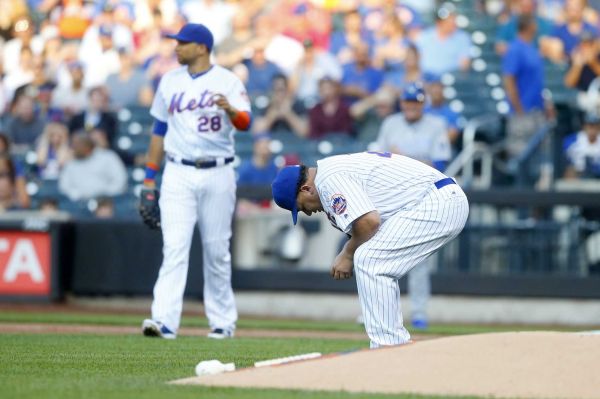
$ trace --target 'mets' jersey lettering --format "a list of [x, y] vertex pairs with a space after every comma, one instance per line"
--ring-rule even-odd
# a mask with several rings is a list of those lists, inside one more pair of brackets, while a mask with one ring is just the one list
[[234, 155], [234, 141], [233, 136], [236, 130], [225, 111], [218, 107], [215, 103], [215, 95], [220, 94], [225, 96], [231, 105], [240, 111], [250, 112], [250, 103], [243, 83], [232, 72], [214, 64], [208, 71], [198, 76], [192, 77], [185, 66], [171, 71], [164, 75], [160, 83], [151, 108], [152, 116], [168, 123], [168, 129], [164, 144], [166, 152], [185, 159], [197, 159], [203, 157], [228, 157]]

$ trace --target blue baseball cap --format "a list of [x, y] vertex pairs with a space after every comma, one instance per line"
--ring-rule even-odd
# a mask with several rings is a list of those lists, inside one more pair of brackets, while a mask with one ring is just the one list
[[298, 212], [296, 198], [297, 200], [297, 189], [300, 178], [300, 173], [301, 169], [300, 165], [290, 165], [292, 166], [287, 166], [280, 170], [272, 184], [272, 193], [275, 203], [280, 207], [292, 211], [292, 218], [294, 225], [297, 223], [297, 216]]
[[406, 101], [412, 101], [425, 102], [425, 91], [422, 82], [412, 82], [403, 87], [402, 91], [401, 100]]
[[209, 29], [205, 26], [201, 24], [188, 23], [182, 27], [180, 31], [176, 34], [171, 34], [165, 35], [169, 38], [177, 40], [183, 42], [193, 42], [198, 44], [202, 44], [206, 46], [209, 52], [212, 50], [213, 45], [214, 41], [213, 36]]

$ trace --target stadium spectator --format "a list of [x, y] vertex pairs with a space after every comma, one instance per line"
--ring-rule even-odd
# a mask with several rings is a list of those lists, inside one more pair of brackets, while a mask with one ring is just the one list
[[383, 85], [392, 88], [399, 95], [403, 87], [405, 87], [408, 83], [425, 80], [425, 77], [421, 69], [419, 49], [415, 45], [409, 44], [406, 51], [406, 56], [402, 68], [385, 71]]
[[285, 132], [292, 132], [301, 137], [306, 136], [308, 127], [305, 117], [306, 110], [302, 103], [296, 100], [289, 86], [288, 80], [283, 74], [274, 76], [272, 83], [272, 87], [269, 99], [269, 104], [263, 114], [255, 119], [252, 127], [253, 131], [258, 133], [267, 132], [274, 134]]
[[350, 102], [356, 101], [374, 93], [382, 84], [384, 75], [382, 70], [372, 66], [368, 45], [362, 42], [353, 46], [354, 61], [350, 63], [343, 65], [343, 71], [341, 83], [342, 91], [343, 96]]
[[423, 111], [427, 114], [436, 115], [444, 119], [447, 125], [448, 138], [452, 146], [456, 146], [460, 134], [459, 125], [459, 114], [453, 111], [447, 103], [444, 94], [444, 86], [439, 78], [433, 78], [426, 83], [426, 88], [429, 98], [429, 102]]
[[57, 26], [49, 25], [41, 30], [41, 34], [45, 41], [42, 52], [39, 56], [44, 61], [47, 75], [51, 81], [56, 82], [58, 72], [63, 63], [65, 54], [63, 50], [64, 46], [64, 43], [58, 32]]
[[[259, 134], [254, 136], [253, 153], [251, 158], [243, 161], [239, 168], [237, 173], [238, 177], [237, 182], [238, 186], [247, 186], [258, 185], [269, 186], [275, 178], [279, 169], [275, 162], [270, 148], [271, 138], [268, 134]], [[256, 200], [238, 199], [236, 211], [238, 215], [247, 213], [258, 208], [269, 208], [271, 203], [271, 199]]]
[[385, 20], [381, 29], [381, 36], [375, 38], [373, 66], [386, 71], [400, 70], [405, 59], [407, 50], [409, 43], [404, 27], [399, 17], [392, 13], [385, 16]]
[[256, 43], [252, 50], [252, 56], [243, 62], [248, 71], [248, 81], [246, 82], [246, 86], [248, 93], [251, 97], [256, 97], [260, 95], [266, 95], [270, 90], [273, 78], [276, 75], [281, 74], [281, 71], [276, 64], [266, 59], [265, 54], [265, 46], [261, 43]]
[[15, 176], [14, 183], [14, 187], [16, 192], [17, 204], [22, 208], [28, 208], [30, 205], [30, 197], [26, 189], [26, 184], [25, 169], [22, 163], [11, 156], [11, 144], [9, 138], [4, 134], [0, 132], [0, 155], [4, 154], [10, 158], [14, 171]]
[[74, 158], [68, 162], [60, 173], [59, 182], [59, 190], [72, 201], [95, 198], [102, 196], [115, 196], [124, 192], [127, 184], [127, 176], [125, 167], [119, 157], [111, 150], [94, 147], [93, 141], [87, 133], [80, 133], [73, 136], [72, 143]]
[[361, 15], [357, 10], [347, 12], [344, 16], [343, 25], [343, 30], [333, 32], [331, 38], [329, 51], [336, 56], [341, 65], [354, 61], [354, 56], [353, 47], [360, 43], [366, 43], [369, 48], [373, 42], [373, 39], [371, 35], [363, 26]]
[[400, 102], [401, 112], [390, 115], [383, 122], [377, 138], [377, 146], [379, 150], [405, 155], [423, 162], [440, 170], [444, 169], [451, 156], [449, 139], [447, 133], [447, 126], [445, 120], [435, 115], [424, 113], [426, 98], [423, 82], [411, 82], [403, 89]]
[[573, 134], [565, 138], [565, 156], [568, 165], [564, 173], [564, 177], [568, 179], [583, 178], [600, 178], [600, 115], [592, 113], [586, 113], [584, 121], [584, 125], [582, 131]]
[[39, 117], [46, 120], [57, 118], [62, 116], [62, 111], [51, 107], [51, 103], [52, 93], [56, 85], [49, 75], [45, 61], [42, 56], [36, 56], [33, 61], [33, 69], [34, 75], [30, 85], [31, 93], [35, 96], [36, 104], [36, 111]]
[[82, 64], [77, 61], [71, 61], [66, 63], [67, 68], [70, 76], [69, 80], [56, 86], [53, 91], [52, 96], [51, 105], [55, 108], [61, 109], [65, 117], [68, 119], [86, 109], [88, 105], [88, 91], [84, 86], [84, 72]]
[[30, 49], [30, 55], [32, 58], [34, 54], [40, 54], [43, 49], [43, 38], [39, 35], [35, 34], [35, 27], [30, 19], [26, 16], [22, 16], [14, 22], [12, 29], [12, 39], [8, 40], [4, 45], [2, 54], [3, 70], [6, 75], [9, 75], [20, 68], [20, 64], [14, 61], [21, 59], [20, 55], [25, 47], [26, 48]]
[[282, 26], [281, 31], [283, 35], [293, 38], [301, 43], [308, 39], [318, 50], [328, 50], [332, 25], [331, 16], [327, 11], [313, 2], [291, 0], [293, 1], [281, 1], [276, 5], [271, 13]]
[[291, 79], [291, 85], [298, 99], [304, 103], [307, 108], [312, 107], [318, 100], [318, 83], [321, 78], [328, 77], [339, 81], [342, 77], [342, 68], [335, 57], [330, 53], [315, 47], [312, 41], [308, 39], [303, 42], [304, 50], [304, 55], [293, 72]]
[[135, 105], [145, 106], [150, 107], [153, 97], [153, 91], [151, 85], [143, 71], [134, 64], [133, 54], [126, 49], [119, 49], [120, 69], [117, 73], [109, 75], [106, 81], [106, 85], [110, 98], [111, 108], [117, 110], [123, 107]]
[[112, 147], [114, 147], [117, 130], [117, 120], [113, 113], [108, 111], [108, 97], [103, 87], [90, 88], [88, 107], [83, 111], [73, 117], [69, 123], [69, 130], [71, 134], [79, 130], [90, 131], [95, 129], [104, 131]]
[[469, 69], [470, 63], [470, 54], [469, 52], [471, 44], [468, 34], [457, 27], [456, 22], [456, 8], [450, 3], [444, 3], [437, 11], [435, 15], [435, 26], [427, 29], [420, 34], [416, 41], [421, 57], [421, 67], [424, 72], [439, 75], [449, 72], [461, 70], [465, 71]]
[[22, 152], [32, 147], [37, 139], [41, 134], [45, 125], [45, 121], [36, 114], [35, 109], [35, 100], [30, 90], [25, 90], [17, 96], [13, 102], [12, 111], [8, 117], [5, 127], [5, 132], [14, 146], [13, 151]]
[[[262, 38], [254, 39], [254, 33], [252, 29], [252, 22], [249, 13], [242, 7], [238, 7], [235, 12], [232, 19], [232, 33], [224, 39], [219, 45], [215, 46], [215, 55], [217, 64], [227, 68], [232, 68], [249, 56], [254, 41], [260, 41]], [[263, 40], [265, 46], [268, 42]]]
[[93, 24], [88, 27], [81, 41], [80, 52], [80, 59], [87, 65], [87, 60], [92, 60], [99, 54], [103, 52], [103, 48], [110, 46], [116, 48], [125, 48], [130, 50], [134, 49], [133, 34], [130, 27], [128, 26], [129, 22], [120, 17], [120, 9], [110, 2], [104, 2], [101, 6], [100, 13], [95, 16]]
[[15, 170], [14, 165], [8, 154], [4, 153], [0, 153], [0, 213], [2, 213], [13, 210], [20, 209], [20, 207], [17, 198], [17, 194], [15, 180]]
[[72, 152], [69, 143], [68, 127], [60, 122], [49, 122], [46, 126], [38, 142], [36, 151], [37, 157], [36, 161], [41, 179], [48, 180], [57, 180], [61, 170], [64, 166], [72, 157]]
[[[377, 148], [382, 151], [389, 151], [393, 153], [400, 154], [416, 159], [443, 171], [451, 157], [451, 152], [446, 123], [442, 118], [431, 114], [424, 114], [426, 95], [422, 82], [414, 82], [409, 84], [402, 90], [401, 101], [401, 113], [394, 114], [388, 117], [383, 121], [377, 141]], [[425, 329], [428, 325], [427, 305], [430, 295], [430, 273], [435, 264], [436, 258], [430, 257], [409, 272], [408, 278], [411, 307], [412, 324], [414, 328]]]
[[[104, 85], [108, 76], [118, 72], [120, 68], [120, 62], [118, 53], [114, 38], [115, 34], [113, 25], [105, 24], [97, 27], [97, 33], [98, 47], [93, 43], [88, 43], [89, 48], [86, 47], [86, 41], [84, 37], [80, 49], [79, 58], [85, 66], [86, 84], [87, 87], [92, 87]], [[95, 27], [91, 26], [87, 31], [94, 32]], [[126, 45], [121, 48], [127, 48]]]
[[512, 14], [507, 21], [498, 27], [496, 36], [495, 49], [498, 54], [502, 56], [506, 53], [509, 44], [516, 39], [518, 32], [517, 24], [519, 16], [524, 15], [532, 16], [536, 21], [537, 26], [536, 37], [534, 41], [539, 48], [541, 39], [549, 35], [553, 27], [552, 22], [544, 18], [537, 13], [537, 0], [522, 0], [515, 2], [515, 6]]
[[[421, 16], [406, 0], [402, 1], [376, 0], [361, 0], [358, 9], [362, 19], [364, 27], [369, 34], [376, 37], [381, 31], [385, 25], [386, 15], [395, 15], [406, 29], [411, 40], [416, 37], [423, 25]], [[422, 8], [431, 9], [433, 5], [427, 0], [418, 0], [414, 3], [418, 3]]]
[[341, 95], [341, 90], [339, 82], [332, 80], [331, 78], [325, 77], [319, 81], [319, 86], [320, 102], [315, 105], [309, 112], [309, 122], [308, 137], [311, 139], [318, 139], [330, 133], [351, 135], [353, 132], [353, 121], [349, 111], [349, 106], [343, 99]]
[[238, 170], [238, 177], [237, 182], [239, 186], [246, 185], [270, 185], [277, 175], [278, 169], [272, 157], [272, 153], [270, 148], [271, 138], [269, 134], [258, 134], [254, 136], [253, 153], [252, 158], [247, 160], [243, 161]]
[[3, 80], [3, 87], [8, 100], [15, 99], [17, 90], [21, 87], [30, 84], [33, 80], [35, 74], [34, 67], [34, 58], [33, 53], [30, 47], [22, 47], [20, 51], [19, 57], [15, 58], [17, 60], [17, 68], [12, 69], [12, 71], [6, 74]]
[[564, 23], [555, 26], [551, 33], [558, 45], [554, 47], [553, 51], [548, 55], [552, 60], [561, 62], [567, 60], [571, 57], [573, 51], [577, 46], [581, 39], [581, 35], [585, 32], [587, 32], [597, 39], [600, 36], [598, 28], [589, 23], [584, 20], [584, 13], [587, 4], [587, 0], [565, 0], [564, 7], [564, 13], [565, 19]]
[[581, 37], [581, 42], [576, 46], [571, 55], [569, 68], [564, 78], [564, 82], [567, 87], [575, 88], [579, 91], [578, 96], [578, 105], [580, 109], [589, 112], [598, 112], [600, 109], [600, 98], [598, 94], [598, 90], [588, 96], [588, 90], [593, 80], [600, 76], [600, 40], [595, 38], [588, 32], [584, 32]]
[[176, 42], [173, 40], [166, 37], [161, 37], [158, 47], [158, 52], [147, 61], [147, 74], [152, 84], [154, 91], [157, 88], [160, 80], [165, 73], [179, 66], [174, 50]]
[[392, 88], [388, 87], [382, 86], [376, 93], [352, 104], [350, 108], [350, 113], [352, 117], [356, 122], [357, 138], [363, 142], [370, 142], [376, 139], [384, 119], [396, 112], [396, 102], [397, 94]]
[[544, 87], [544, 73], [542, 56], [533, 43], [536, 32], [536, 22], [532, 16], [524, 15], [519, 18], [518, 25], [518, 36], [509, 46], [507, 51], [502, 60], [502, 68], [504, 85], [511, 109], [511, 113], [507, 121], [507, 147], [509, 155], [513, 157], [521, 153], [525, 148], [530, 139], [545, 122], [544, 114], [545, 106], [542, 91]]

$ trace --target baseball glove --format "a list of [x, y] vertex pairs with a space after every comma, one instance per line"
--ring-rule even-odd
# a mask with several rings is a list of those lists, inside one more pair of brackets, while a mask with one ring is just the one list
[[159, 196], [159, 192], [157, 189], [149, 188], [143, 188], [141, 192], [140, 198], [139, 211], [143, 221], [150, 229], [160, 229], [160, 219]]

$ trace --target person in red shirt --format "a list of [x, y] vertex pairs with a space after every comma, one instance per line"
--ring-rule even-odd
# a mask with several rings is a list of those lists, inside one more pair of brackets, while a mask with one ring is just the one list
[[309, 133], [308, 138], [313, 139], [318, 139], [330, 133], [352, 135], [353, 133], [353, 120], [350, 114], [349, 105], [342, 100], [340, 83], [330, 78], [326, 77], [319, 80], [319, 90], [320, 102], [315, 105], [309, 112]]

